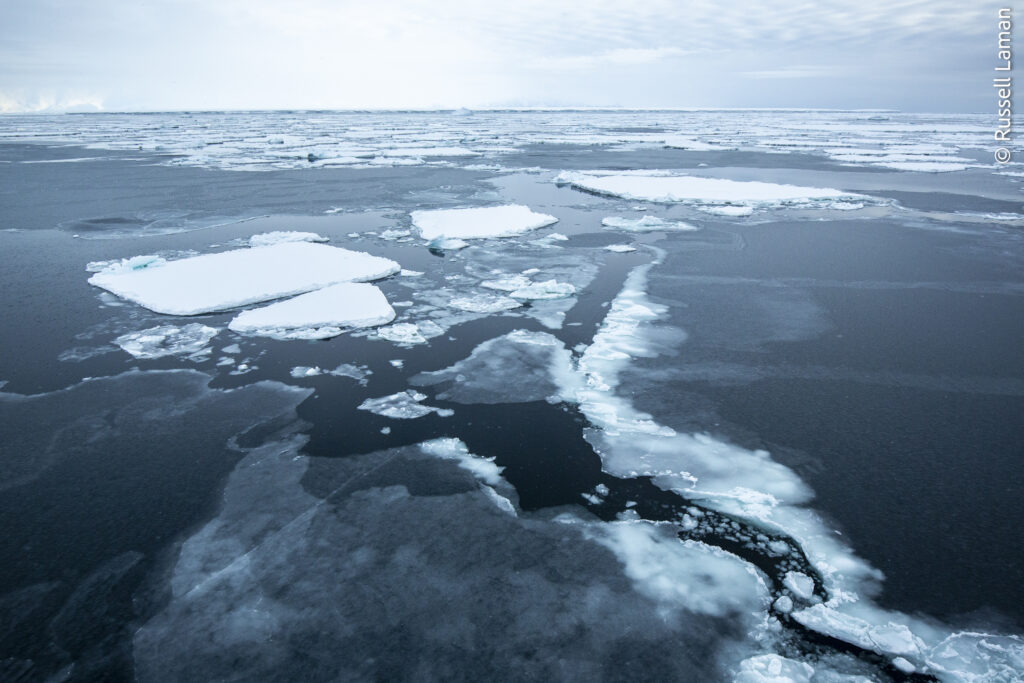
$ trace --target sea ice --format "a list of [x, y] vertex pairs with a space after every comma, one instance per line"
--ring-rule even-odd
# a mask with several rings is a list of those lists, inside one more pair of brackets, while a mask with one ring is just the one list
[[765, 654], [749, 658], [740, 662], [740, 672], [733, 678], [733, 683], [810, 683], [815, 672], [814, 668], [806, 663], [793, 660], [773, 654]]
[[412, 223], [424, 239], [431, 240], [443, 237], [461, 239], [504, 237], [517, 235], [555, 223], [557, 219], [552, 216], [534, 212], [524, 205], [506, 205], [494, 207], [415, 211], [411, 213]]
[[785, 576], [783, 583], [794, 595], [805, 600], [809, 600], [813, 598], [814, 594], [814, 582], [812, 578], [800, 572], [790, 571]]
[[576, 288], [570, 283], [563, 283], [552, 279], [541, 282], [534, 282], [511, 291], [510, 296], [515, 299], [532, 300], [538, 300], [559, 299], [573, 296], [576, 292]]
[[318, 234], [310, 232], [288, 231], [273, 231], [254, 235], [247, 240], [247, 245], [251, 247], [269, 246], [289, 242], [327, 242], [329, 239]]
[[395, 313], [380, 289], [373, 285], [365, 283], [340, 283], [264, 307], [244, 311], [235, 317], [228, 326], [232, 331], [281, 339], [321, 339], [336, 336], [345, 328], [368, 327], [386, 324], [395, 318]]
[[460, 310], [476, 313], [494, 313], [517, 308], [523, 305], [521, 302], [509, 297], [499, 296], [491, 296], [483, 294], [476, 295], [456, 297], [451, 300], [449, 305], [453, 308]]
[[793, 618], [806, 627], [821, 633], [882, 654], [908, 657], [912, 659], [920, 657], [924, 648], [924, 643], [904, 624], [893, 622], [882, 624], [873, 624], [857, 617], [840, 612], [823, 604], [819, 604], [793, 613]]
[[632, 252], [636, 251], [636, 248], [630, 245], [626, 244], [612, 244], [604, 247], [605, 250], [617, 253], [623, 253]]
[[115, 339], [114, 343], [133, 356], [142, 359], [153, 359], [173, 355], [188, 354], [194, 357], [203, 356], [211, 350], [206, 346], [210, 340], [218, 334], [218, 329], [196, 323], [179, 326], [170, 325], [153, 327], [140, 331], [123, 334]]
[[556, 182], [591, 192], [634, 200], [642, 200], [658, 202], [705, 203], [755, 203], [768, 206], [777, 206], [789, 203], [803, 203], [812, 200], [846, 198], [859, 196], [836, 189], [806, 187], [751, 181], [739, 181], [684, 175], [668, 175], [664, 173], [605, 175], [563, 172], [556, 178]]
[[342, 282], [364, 281], [378, 279], [400, 271], [398, 264], [388, 259], [331, 246], [301, 242], [287, 242], [270, 246], [242, 249], [182, 259], [138, 270], [96, 273], [88, 282], [156, 312], [175, 315], [192, 315], [228, 309], [306, 292]]
[[361, 410], [366, 410], [378, 415], [394, 419], [412, 419], [419, 418], [434, 412], [443, 418], [454, 414], [453, 410], [422, 405], [421, 401], [427, 398], [426, 394], [410, 390], [382, 397], [366, 399], [357, 408]]
[[700, 211], [714, 215], [730, 217], [745, 217], [753, 214], [753, 207], [741, 205], [706, 205], [697, 207]]
[[634, 232], [669, 231], [691, 231], [700, 230], [696, 226], [680, 221], [669, 221], [650, 215], [635, 219], [630, 219], [618, 217], [605, 217], [601, 222], [603, 227]]
[[504, 480], [501, 475], [504, 468], [494, 464], [494, 458], [487, 458], [471, 454], [464, 442], [457, 438], [439, 438], [433, 440], [422, 442], [419, 447], [423, 452], [437, 457], [456, 461], [461, 468], [470, 472], [478, 479], [489, 485], [495, 486], [503, 484]]

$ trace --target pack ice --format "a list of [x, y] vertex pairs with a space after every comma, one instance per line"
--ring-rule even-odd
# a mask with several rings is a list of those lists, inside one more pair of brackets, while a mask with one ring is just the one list
[[555, 223], [558, 219], [553, 216], [532, 211], [529, 207], [521, 205], [506, 205], [494, 207], [415, 211], [411, 213], [412, 224], [424, 239], [431, 240], [442, 238], [464, 239], [506, 237], [517, 235]]
[[345, 328], [378, 326], [387, 323], [395, 318], [395, 312], [380, 289], [373, 285], [365, 283], [341, 283], [263, 307], [244, 311], [235, 317], [228, 326], [230, 330], [245, 334], [252, 334], [282, 339], [321, 339], [336, 336]]
[[328, 245], [305, 242], [284, 242], [270, 245], [209, 254], [162, 263], [139, 269], [103, 271], [92, 276], [89, 283], [159, 313], [175, 315], [193, 315], [217, 311], [308, 292], [343, 282], [360, 282], [378, 279], [399, 272], [400, 266], [392, 260]]

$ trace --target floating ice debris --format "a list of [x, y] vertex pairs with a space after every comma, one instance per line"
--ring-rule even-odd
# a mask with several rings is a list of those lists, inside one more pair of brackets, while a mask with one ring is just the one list
[[468, 242], [457, 238], [439, 237], [433, 239], [428, 242], [427, 246], [433, 249], [454, 251], [462, 249], [469, 246]]
[[221, 349], [221, 352], [227, 354], [237, 354], [241, 352], [240, 346], [237, 343], [226, 346]]
[[340, 283], [264, 307], [244, 311], [235, 317], [228, 326], [234, 332], [284, 339], [321, 339], [336, 336], [346, 328], [369, 327], [386, 324], [395, 318], [395, 313], [380, 289], [373, 285], [364, 283]]
[[318, 376], [323, 374], [323, 370], [319, 367], [315, 366], [314, 367], [304, 366], [296, 366], [291, 369], [290, 376], [297, 379]]
[[394, 359], [389, 361], [389, 364], [396, 368], [401, 369], [404, 365], [404, 360], [400, 359]]
[[813, 598], [814, 594], [814, 582], [812, 578], [802, 573], [794, 571], [790, 571], [786, 575], [783, 581], [784, 586], [790, 590], [794, 595], [804, 600], [809, 600]]
[[472, 351], [471, 355], [442, 370], [419, 373], [410, 382], [416, 386], [448, 385], [437, 397], [442, 400], [465, 404], [491, 404], [562, 400], [572, 395], [572, 391], [565, 388], [573, 385], [572, 355], [557, 338], [547, 333], [518, 330], [484, 342]]
[[754, 210], [753, 207], [741, 205], [709, 205], [705, 206], [697, 206], [698, 210], [710, 214], [729, 217], [746, 217], [752, 215]]
[[605, 217], [601, 222], [603, 227], [634, 232], [669, 231], [691, 231], [700, 230], [696, 226], [680, 221], [669, 221], [653, 216], [644, 216], [638, 219], [630, 219], [618, 217]]
[[265, 247], [258, 247], [204, 255], [173, 261], [139, 270], [97, 273], [88, 282], [156, 312], [177, 315], [191, 315], [222, 310], [310, 291], [338, 283], [379, 279], [399, 271], [399, 265], [392, 260], [331, 246], [301, 242], [288, 242]]
[[671, 175], [657, 172], [611, 175], [563, 172], [556, 178], [556, 182], [591, 192], [630, 199], [660, 202], [676, 202], [698, 204], [731, 202], [742, 203], [755, 203], [767, 206], [778, 206], [790, 203], [804, 203], [813, 200], [846, 198], [859, 196], [836, 189], [804, 187], [753, 181], [739, 181], [684, 175]]
[[194, 357], [201, 356], [210, 351], [206, 344], [218, 334], [218, 329], [195, 323], [191, 323], [180, 327], [171, 325], [159, 326], [140, 331], [123, 334], [115, 339], [114, 343], [136, 358], [153, 359], [173, 355], [189, 354]]
[[167, 262], [165, 258], [155, 254], [149, 254], [147, 255], [140, 255], [128, 258], [89, 262], [86, 267], [86, 272], [99, 273], [112, 273], [128, 271], [141, 270], [146, 268], [160, 266]]
[[363, 366], [358, 366], [350, 364], [342, 364], [333, 370], [328, 371], [323, 369], [318, 366], [297, 366], [292, 368], [290, 372], [290, 376], [297, 379], [326, 375], [339, 376], [347, 377], [358, 380], [361, 384], [366, 385], [365, 377], [373, 373]]
[[626, 244], [612, 244], [604, 247], [605, 250], [617, 253], [623, 253], [632, 252], [636, 251], [636, 248], [630, 245]]
[[961, 171], [977, 165], [975, 164], [967, 164], [936, 162], [879, 162], [872, 165], [903, 171], [929, 172], [933, 173], [944, 172], [950, 172]]
[[396, 240], [401, 238], [410, 236], [411, 232], [412, 231], [399, 229], [386, 229], [380, 233], [380, 237], [387, 240]]
[[858, 210], [864, 208], [864, 204], [856, 202], [833, 201], [828, 204], [827, 208], [835, 210], [848, 211]]
[[555, 242], [561, 242], [568, 241], [569, 238], [561, 233], [554, 232], [538, 239], [532, 240], [529, 243], [545, 248], [558, 248]]
[[552, 279], [542, 282], [532, 283], [514, 290], [509, 294], [514, 299], [534, 300], [558, 299], [569, 297], [576, 293], [576, 289], [571, 283], [563, 283]]
[[318, 234], [310, 232], [288, 231], [273, 231], [254, 235], [247, 240], [248, 246], [252, 247], [269, 246], [289, 242], [327, 242], [329, 239]]
[[357, 408], [361, 410], [366, 410], [378, 415], [394, 419], [415, 419], [426, 415], [435, 412], [442, 417], [447, 417], [454, 414], [453, 410], [422, 405], [421, 401], [427, 398], [425, 394], [410, 390], [382, 397], [364, 400]]
[[733, 683], [810, 683], [815, 672], [814, 668], [806, 663], [793, 660], [773, 654], [766, 654], [749, 658], [740, 662], [740, 671], [733, 679]]
[[783, 595], [776, 600], [773, 605], [774, 609], [782, 613], [787, 614], [792, 611], [794, 606], [792, 600], [789, 596]]
[[477, 295], [456, 297], [451, 300], [449, 304], [452, 308], [475, 313], [494, 313], [517, 308], [523, 305], [521, 302], [509, 297], [479, 294]]
[[439, 438], [420, 443], [420, 449], [425, 453], [437, 457], [456, 461], [460, 467], [470, 472], [478, 479], [492, 486], [501, 485], [504, 481], [501, 475], [504, 468], [495, 464], [493, 457], [485, 457], [473, 455], [464, 442], [457, 438]]
[[506, 205], [494, 207], [416, 211], [411, 213], [413, 225], [424, 239], [433, 240], [440, 237], [470, 239], [514, 236], [555, 223], [557, 219], [552, 216], [531, 211], [528, 207], [521, 205]]
[[904, 624], [893, 622], [874, 625], [860, 618], [840, 612], [823, 604], [818, 604], [806, 609], [793, 612], [792, 617], [807, 628], [881, 654], [903, 656], [914, 658], [920, 657], [924, 649], [924, 643]]
[[425, 273], [421, 271], [417, 271], [406, 269], [400, 269], [400, 275], [404, 277], [417, 277], [421, 276]]
[[501, 291], [511, 292], [521, 288], [529, 286], [532, 282], [529, 278], [524, 275], [517, 274], [502, 278], [480, 282], [481, 286], [485, 288]]
[[427, 342], [427, 338], [422, 335], [417, 325], [413, 323], [397, 323], [377, 330], [376, 333], [379, 337], [400, 344], [418, 344]]

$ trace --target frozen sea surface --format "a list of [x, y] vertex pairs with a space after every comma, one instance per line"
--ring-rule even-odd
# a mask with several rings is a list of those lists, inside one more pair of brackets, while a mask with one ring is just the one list
[[0, 327], [0, 558], [0, 680], [361, 680], [1010, 681], [1024, 678], [1024, 579], [1020, 557], [1024, 383], [1024, 195], [1016, 164], [994, 167], [986, 117], [876, 112], [251, 112], [0, 118], [0, 280], [6, 324]]

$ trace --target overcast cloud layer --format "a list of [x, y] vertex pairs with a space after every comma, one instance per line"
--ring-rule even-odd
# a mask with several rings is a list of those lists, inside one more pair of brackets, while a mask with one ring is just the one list
[[511, 107], [524, 106], [893, 108], [911, 111], [990, 111], [994, 105], [990, 86], [996, 59], [997, 3], [962, 0], [736, 0], [646, 0], [639, 2], [545, 0], [493, 3], [476, 0], [299, 0], [287, 3], [271, 0], [3, 0], [0, 4], [0, 112], [105, 108], [111, 110]]

